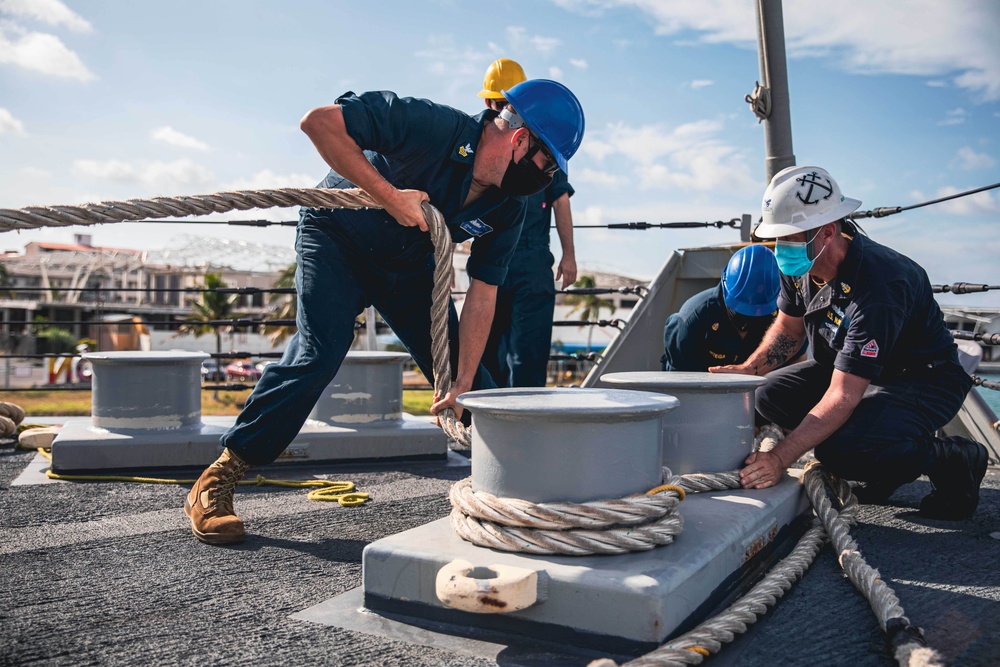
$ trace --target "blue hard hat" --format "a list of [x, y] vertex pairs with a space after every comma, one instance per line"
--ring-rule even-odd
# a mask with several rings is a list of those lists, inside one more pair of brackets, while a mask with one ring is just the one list
[[768, 247], [760, 244], [754, 244], [742, 248], [732, 256], [723, 271], [721, 281], [724, 299], [727, 307], [740, 314], [753, 317], [769, 315], [775, 311], [780, 287], [780, 274], [774, 254]]
[[564, 85], [554, 81], [543, 79], [530, 79], [501, 92], [504, 97], [528, 126], [532, 133], [542, 141], [555, 159], [560, 169], [566, 174], [568, 160], [575, 154], [582, 141], [585, 124], [582, 107], [574, 94]]

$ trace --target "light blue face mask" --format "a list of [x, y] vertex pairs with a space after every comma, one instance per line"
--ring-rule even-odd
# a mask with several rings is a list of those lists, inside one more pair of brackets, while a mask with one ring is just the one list
[[826, 246], [814, 257], [810, 258], [815, 237], [807, 242], [798, 242], [776, 241], [775, 255], [780, 272], [786, 276], [795, 277], [803, 276], [809, 273], [818, 257], [825, 250]]

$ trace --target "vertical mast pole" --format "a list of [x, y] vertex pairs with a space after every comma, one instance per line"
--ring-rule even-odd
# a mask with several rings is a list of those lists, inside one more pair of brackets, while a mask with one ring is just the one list
[[793, 151], [783, 21], [782, 0], [758, 0], [756, 7], [760, 76], [770, 98], [769, 111], [763, 119], [766, 155], [765, 166], [767, 183], [777, 173], [787, 167], [796, 165]]

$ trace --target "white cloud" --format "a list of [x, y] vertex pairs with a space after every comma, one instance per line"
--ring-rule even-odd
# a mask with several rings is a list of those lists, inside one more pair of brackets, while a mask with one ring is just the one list
[[74, 31], [81, 32], [90, 32], [91, 24], [70, 9], [63, 3], [58, 0], [0, 0], [0, 11], [17, 17], [37, 20], [47, 24], [56, 26], [63, 25]]
[[[944, 213], [955, 215], [976, 215], [985, 213], [992, 214], [1000, 213], [1000, 198], [992, 191], [985, 191], [952, 200], [936, 205]], [[949, 186], [938, 190], [934, 198], [938, 198], [952, 195], [962, 191], [957, 188]]]
[[952, 164], [958, 168], [966, 170], [971, 170], [991, 168], [996, 165], [996, 161], [991, 156], [981, 153], [977, 153], [970, 147], [962, 147], [958, 151]]
[[[932, 205], [933, 209], [938, 212], [950, 215], [968, 216], [1000, 213], [1000, 196], [995, 195], [995, 191], [984, 191]], [[910, 196], [915, 203], [920, 203], [954, 195], [966, 190], [950, 186], [940, 187], [933, 196], [928, 197], [918, 190], [911, 191]]]
[[544, 54], [551, 54], [561, 42], [556, 38], [552, 38], [540, 36], [533, 36], [531, 39], [531, 43], [535, 49]]
[[571, 65], [580, 69], [588, 69], [588, 64], [586, 60], [581, 58], [582, 59], [570, 59], [569, 61]]
[[947, 87], [948, 83], [946, 81], [935, 79], [926, 81], [926, 85], [930, 87], [941, 88]]
[[47, 179], [51, 178], [53, 174], [49, 171], [39, 168], [31, 166], [19, 168], [18, 173], [23, 176], [34, 179]]
[[563, 73], [562, 69], [556, 66], [549, 67], [548, 74], [549, 78], [557, 80], [563, 77]]
[[104, 161], [82, 159], [74, 161], [72, 171], [74, 176], [84, 180], [123, 184], [137, 184], [173, 195], [182, 194], [199, 194], [191, 192], [179, 192], [194, 187], [204, 187], [213, 182], [214, 177], [211, 171], [205, 167], [185, 158], [171, 162], [153, 161], [140, 161], [133, 163], [113, 159]]
[[452, 35], [438, 35], [428, 37], [427, 47], [416, 52], [415, 56], [430, 62], [429, 67], [430, 73], [452, 77], [458, 79], [479, 77], [480, 82], [487, 65], [496, 58], [494, 45], [490, 44], [487, 51], [476, 50], [470, 47], [456, 47]]
[[538, 35], [529, 35], [525, 27], [517, 26], [511, 26], [506, 29], [508, 40], [512, 49], [516, 52], [523, 50], [529, 47], [544, 55], [551, 55], [562, 42], [557, 38]]
[[150, 136], [153, 140], [168, 144], [176, 147], [201, 151], [205, 151], [209, 150], [209, 145], [188, 135], [186, 135], [174, 129], [170, 126], [164, 126], [153, 130]]
[[714, 81], [705, 79], [698, 79], [690, 82], [690, 86], [693, 90], [697, 90], [714, 85]]
[[0, 135], [5, 134], [12, 134], [18, 136], [26, 136], [23, 123], [18, 119], [7, 109], [0, 107]]
[[948, 126], [964, 124], [968, 113], [962, 108], [957, 108], [946, 112], [946, 118], [938, 122], [938, 126]]
[[67, 48], [59, 38], [50, 34], [26, 31], [18, 26], [0, 23], [0, 64], [12, 64], [50, 76], [73, 79], [83, 82], [88, 82], [96, 78], [73, 51]]
[[584, 136], [583, 142], [580, 149], [583, 153], [592, 157], [598, 161], [602, 161], [608, 156], [616, 152], [617, 149], [609, 143], [593, 138], [592, 134], [587, 133]]
[[702, 120], [669, 128], [663, 125], [630, 126], [623, 123], [608, 126], [605, 131], [599, 133], [591, 145], [584, 143], [584, 153], [605, 158], [616, 153], [624, 155], [633, 167], [635, 179], [641, 189], [653, 190], [676, 189], [688, 192], [719, 192], [756, 194], [760, 184], [752, 177], [744, 155], [718, 137], [723, 127], [720, 121]]
[[614, 189], [619, 188], [628, 183], [628, 179], [622, 176], [609, 172], [596, 170], [588, 168], [578, 169], [580, 170], [573, 169], [573, 182], [576, 183], [592, 185], [604, 188]]
[[220, 186], [224, 190], [252, 190], [286, 188], [311, 188], [316, 186], [318, 180], [316, 176], [302, 173], [278, 174], [266, 168], [249, 177], [234, 180]]
[[[954, 4], [937, 0], [911, 0], [907, 2], [873, 3], [866, 0], [843, 0], [834, 3], [786, 2], [783, 13], [787, 52], [791, 58], [817, 57], [828, 58], [849, 71], [863, 73], [887, 73], [951, 79], [955, 84], [989, 100], [1000, 99], [1000, 60], [996, 37], [1000, 32], [1000, 16], [994, 0], [966, 0], [959, 10]], [[756, 48], [756, 20], [753, 3], [742, 0], [703, 0], [699, 2], [669, 2], [662, 0], [552, 0], [563, 8], [594, 17], [609, 9], [631, 8], [648, 17], [658, 35], [672, 35], [688, 30], [698, 33], [697, 41], [705, 43], [730, 43], [747, 48]]]

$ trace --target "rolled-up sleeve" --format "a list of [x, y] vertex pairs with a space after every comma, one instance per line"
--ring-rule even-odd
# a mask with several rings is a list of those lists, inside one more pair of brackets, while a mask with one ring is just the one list
[[890, 355], [906, 316], [900, 307], [891, 303], [870, 301], [860, 304], [853, 304], [847, 310], [845, 315], [851, 320], [841, 349], [837, 354], [833, 364], [836, 369], [871, 380], [877, 379], [884, 369], [884, 362]]
[[401, 98], [389, 91], [374, 91], [357, 95], [351, 92], [344, 94], [335, 101], [341, 108], [347, 132], [363, 150], [370, 150], [388, 156], [400, 157], [434, 149], [436, 134], [427, 130], [436, 120], [440, 122], [440, 109], [427, 99]]
[[552, 181], [546, 190], [547, 199], [549, 204], [553, 203], [563, 195], [566, 194], [572, 197], [576, 192], [568, 181], [566, 174], [559, 170], [553, 175]]
[[777, 301], [777, 306], [780, 311], [788, 315], [795, 317], [803, 317], [806, 311], [806, 307], [799, 289], [797, 278], [790, 277], [782, 274], [780, 291]]

